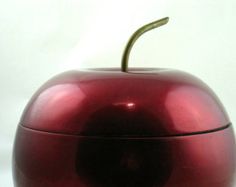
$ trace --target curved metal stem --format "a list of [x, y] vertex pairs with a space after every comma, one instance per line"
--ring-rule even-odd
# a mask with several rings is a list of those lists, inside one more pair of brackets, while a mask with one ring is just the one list
[[144, 33], [150, 30], [154, 29], [163, 25], [167, 23], [168, 23], [169, 18], [167, 17], [166, 17], [159, 20], [155, 21], [143, 26], [136, 31], [131, 37], [128, 42], [125, 48], [122, 59], [121, 69], [123, 72], [127, 72], [128, 68], [128, 63], [130, 52], [136, 40]]

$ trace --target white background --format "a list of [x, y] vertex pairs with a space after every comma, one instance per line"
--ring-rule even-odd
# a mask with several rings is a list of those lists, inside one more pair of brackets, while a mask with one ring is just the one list
[[31, 96], [39, 86], [54, 75], [69, 69], [78, 69], [82, 67], [119, 67], [122, 53], [128, 38], [138, 27], [155, 20], [166, 16], [170, 16], [170, 22], [166, 25], [145, 35], [137, 41], [131, 53], [130, 66], [157, 67], [167, 67], [179, 69], [189, 72], [199, 77], [215, 91], [225, 106], [234, 124], [236, 123], [236, 36], [236, 0], [201, 0], [197, 1], [191, 0], [121, 0], [117, 1], [113, 0], [33, 0], [0, 0], [0, 123], [0, 187], [12, 187], [11, 168], [11, 156], [15, 130], [23, 109]]

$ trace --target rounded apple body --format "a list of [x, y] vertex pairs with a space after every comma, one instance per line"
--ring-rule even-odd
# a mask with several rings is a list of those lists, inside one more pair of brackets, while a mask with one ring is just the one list
[[37, 91], [27, 106], [20, 121], [17, 132], [14, 148], [13, 163], [14, 181], [16, 187], [37, 187], [41, 186], [48, 187], [54, 186], [61, 187], [67, 186], [90, 187], [206, 187], [212, 186], [217, 187], [233, 187], [235, 171], [235, 144], [233, 130], [226, 112], [218, 99], [210, 89], [200, 80], [186, 73], [180, 71], [164, 69], [132, 69], [128, 72], [122, 72], [118, 69], [93, 69], [95, 70], [73, 71], [62, 74], [51, 79]]

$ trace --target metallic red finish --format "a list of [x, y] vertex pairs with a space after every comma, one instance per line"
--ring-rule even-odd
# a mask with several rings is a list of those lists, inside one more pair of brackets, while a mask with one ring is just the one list
[[65, 73], [56, 77], [49, 81], [36, 93], [27, 107], [20, 122], [23, 126], [43, 131], [82, 135], [109, 136], [165, 136], [198, 132], [207, 131], [223, 127], [230, 123], [229, 119], [217, 97], [213, 93], [203, 82], [192, 76], [184, 72], [164, 69], [157, 70], [141, 69], [128, 73], [121, 72], [117, 69], [101, 71], [74, 71]]
[[82, 137], [74, 135], [67, 135], [43, 132], [32, 130], [19, 126], [16, 137], [13, 163], [15, 184], [16, 187], [87, 187], [212, 187], [233, 187], [233, 183], [235, 170], [235, 145], [234, 138], [231, 127], [224, 130], [211, 133], [187, 136], [181, 136], [161, 138], [116, 138]]
[[15, 187], [109, 187], [233, 187], [235, 175], [236, 154], [235, 139], [230, 121], [221, 103], [208, 86], [198, 79], [182, 71], [163, 69], [134, 69], [127, 73], [122, 72], [117, 69], [97, 69], [95, 70], [73, 71], [62, 74], [51, 79], [37, 91], [25, 109], [16, 134], [13, 157], [13, 170]]

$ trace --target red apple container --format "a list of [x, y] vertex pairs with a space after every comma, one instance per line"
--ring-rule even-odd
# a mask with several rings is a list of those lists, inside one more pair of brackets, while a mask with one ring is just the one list
[[235, 161], [236, 155], [234, 134], [231, 123], [222, 105], [217, 97], [206, 84], [190, 74], [181, 71], [168, 69], [136, 68], [127, 68], [129, 53], [136, 39], [142, 34], [147, 31], [167, 23], [168, 18], [164, 18], [141, 27], [133, 34], [127, 45], [123, 56], [121, 68], [107, 68], [76, 71], [70, 71], [54, 77], [41, 87], [32, 98], [25, 109], [17, 129], [15, 140], [13, 156], [13, 174], [15, 187], [233, 187], [235, 175]]

